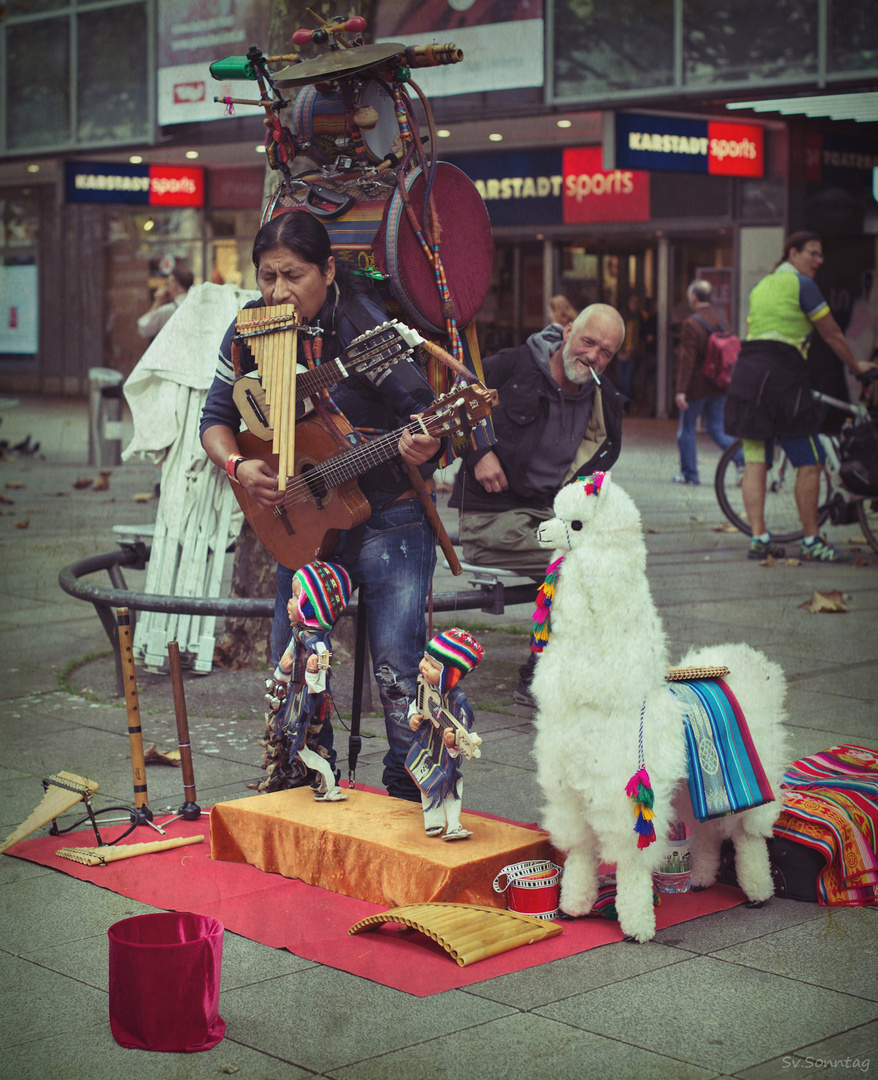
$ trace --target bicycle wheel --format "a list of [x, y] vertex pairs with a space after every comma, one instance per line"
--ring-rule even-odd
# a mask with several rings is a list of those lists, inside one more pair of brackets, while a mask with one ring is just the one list
[[857, 503], [857, 512], [859, 523], [866, 538], [874, 551], [878, 552], [878, 497], [866, 497], [861, 501]]
[[[768, 471], [766, 479], [765, 522], [773, 540], [783, 544], [799, 540], [804, 536], [798, 513], [794, 494], [796, 469], [790, 464], [785, 453], [781, 451]], [[745, 511], [738, 470], [733, 458], [741, 453], [742, 442], [738, 440], [724, 451], [717, 466], [714, 487], [720, 508], [731, 523], [745, 535], [752, 536], [752, 530]], [[821, 526], [829, 516], [829, 499], [831, 492], [828, 477], [824, 469], [821, 480], [818, 521]]]

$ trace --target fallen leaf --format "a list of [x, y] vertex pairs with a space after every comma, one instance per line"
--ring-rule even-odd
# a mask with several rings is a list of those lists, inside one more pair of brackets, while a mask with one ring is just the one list
[[144, 503], [150, 501], [153, 497], [151, 493], [137, 493], [132, 496], [132, 500], [138, 503]]
[[737, 528], [729, 523], [725, 523], [720, 525], [712, 527], [712, 531], [717, 532], [722, 532], [733, 533], [738, 532]]
[[14, 523], [16, 528], [23, 529], [28, 529], [30, 523], [28, 519], [22, 519]]
[[852, 565], [857, 567], [870, 566], [872, 565], [872, 559], [867, 556], [859, 556], [853, 560]]
[[109, 481], [109, 473], [104, 473], [102, 472], [99, 477], [94, 483], [93, 488], [94, 491], [104, 491], [108, 490], [110, 486]]
[[72, 487], [75, 489], [82, 489], [87, 488], [92, 485], [93, 481], [91, 477], [79, 477], [73, 482]]
[[15, 500], [5, 496], [0, 495], [0, 504], [7, 505], [15, 505]]
[[849, 536], [844, 539], [844, 544], [864, 547], [868, 546], [868, 542], [864, 536], [859, 535], [857, 536]]
[[240, 1067], [235, 1064], [221, 1064], [220, 1067], [220, 1071], [226, 1074], [233, 1074], [238, 1072]]
[[5, 485], [7, 489], [20, 489], [24, 487], [23, 482], [14, 481], [10, 481]]
[[784, 564], [790, 566], [798, 566], [802, 565], [802, 560], [798, 558], [794, 557], [788, 557], [783, 560]]
[[154, 763], [172, 765], [178, 768], [181, 764], [180, 750], [173, 750], [166, 752], [159, 751], [154, 743], [144, 750], [144, 759], [146, 764]]
[[645, 530], [650, 534], [657, 534], [661, 531], [658, 528], [652, 527]]
[[765, 560], [761, 560], [759, 563], [760, 566], [769, 568], [774, 566], [775, 561], [774, 556], [768, 555]]
[[804, 603], [799, 607], [814, 613], [825, 613], [844, 612], [848, 610], [846, 602], [848, 598], [838, 590], [834, 590], [825, 594], [815, 590], [813, 600]]

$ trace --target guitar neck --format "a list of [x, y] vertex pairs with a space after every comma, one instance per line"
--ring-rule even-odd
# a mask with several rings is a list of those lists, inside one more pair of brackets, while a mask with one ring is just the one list
[[299, 372], [296, 377], [296, 397], [297, 401], [315, 394], [346, 378], [349, 373], [340, 358], [310, 370]]
[[309, 485], [318, 475], [322, 484], [327, 488], [335, 488], [347, 481], [355, 479], [375, 467], [390, 461], [398, 455], [398, 445], [403, 432], [408, 431], [413, 434], [423, 431], [419, 422], [413, 422], [405, 427], [379, 436], [337, 456], [330, 458], [316, 466], [307, 474]]

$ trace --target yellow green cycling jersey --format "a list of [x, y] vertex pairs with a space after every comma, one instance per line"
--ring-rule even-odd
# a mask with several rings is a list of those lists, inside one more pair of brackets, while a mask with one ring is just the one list
[[776, 340], [792, 345], [806, 357], [815, 324], [829, 313], [829, 307], [813, 279], [798, 273], [790, 263], [783, 261], [775, 271], [761, 280], [750, 293], [747, 340]]

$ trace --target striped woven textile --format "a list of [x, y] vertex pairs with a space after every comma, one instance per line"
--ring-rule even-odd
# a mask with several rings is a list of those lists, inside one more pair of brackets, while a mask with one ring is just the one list
[[688, 756], [688, 779], [693, 809], [697, 820], [704, 821], [771, 802], [774, 797], [755, 748], [743, 712], [728, 685], [721, 678], [668, 683], [667, 689], [683, 704]]
[[774, 827], [774, 835], [796, 841], [823, 853], [827, 866], [817, 877], [817, 901], [824, 906], [878, 906], [878, 751], [860, 746], [844, 744], [794, 762], [785, 773], [781, 786], [783, 790], [783, 809]]

